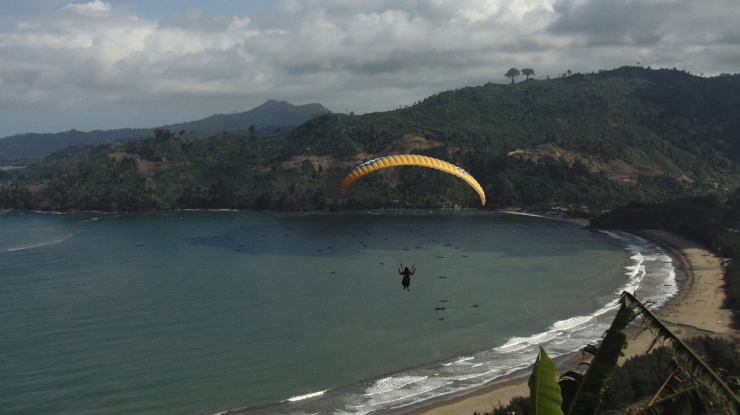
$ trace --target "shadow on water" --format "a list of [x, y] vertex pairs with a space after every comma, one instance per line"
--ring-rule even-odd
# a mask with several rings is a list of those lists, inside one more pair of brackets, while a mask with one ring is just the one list
[[409, 251], [433, 248], [443, 248], [455, 253], [494, 253], [511, 257], [556, 256], [578, 255], [593, 248], [592, 242], [609, 243], [611, 239], [603, 234], [583, 230], [575, 240], [571, 239], [565, 244], [553, 243], [564, 230], [571, 229], [578, 230], [582, 225], [573, 221], [542, 217], [522, 216], [499, 213], [473, 214], [419, 214], [392, 212], [372, 215], [356, 213], [329, 213], [275, 216], [266, 220], [187, 239], [191, 244], [231, 250], [236, 253], [278, 255], [323, 256], [335, 257], [366, 251]]

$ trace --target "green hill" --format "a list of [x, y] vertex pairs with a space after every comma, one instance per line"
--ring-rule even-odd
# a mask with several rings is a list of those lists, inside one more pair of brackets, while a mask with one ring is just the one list
[[151, 135], [153, 129], [120, 129], [104, 131], [97, 130], [88, 132], [79, 131], [74, 129], [65, 132], [55, 133], [27, 133], [10, 136], [0, 139], [0, 164], [22, 166], [37, 161], [53, 152], [72, 146], [88, 144], [122, 143]]
[[[327, 110], [320, 104], [315, 103], [297, 106], [284, 101], [267, 100], [264, 104], [245, 112], [226, 114], [218, 114], [196, 121], [167, 125], [160, 128], [176, 132], [184, 131], [191, 136], [207, 136], [226, 131], [250, 134], [249, 129], [251, 125], [255, 126], [254, 134], [261, 136], [270, 136], [289, 131], [317, 114], [325, 113]], [[128, 128], [102, 131], [98, 130], [87, 132], [72, 130], [64, 132], [42, 134], [32, 133], [20, 134], [0, 139], [0, 165], [24, 165], [40, 159], [55, 151], [78, 145], [120, 144], [153, 135], [155, 130], [151, 128], [143, 128], [133, 129]]]
[[62, 210], [140, 210], [194, 208], [281, 209], [289, 210], [476, 206], [476, 194], [460, 181], [439, 172], [413, 167], [371, 175], [356, 182], [344, 198], [339, 193], [339, 184], [351, 167], [367, 159], [387, 154], [413, 152], [443, 159], [464, 167], [482, 184], [492, 208], [516, 207], [594, 211], [613, 208], [631, 201], [656, 202], [676, 197], [715, 193], [722, 196], [740, 183], [740, 75], [703, 78], [680, 71], [625, 67], [614, 70], [505, 85], [493, 84], [441, 92], [411, 106], [393, 111], [361, 115], [327, 114], [313, 118], [285, 135], [252, 138], [238, 133], [223, 133], [209, 139], [158, 132], [157, 136], [131, 142], [107, 154], [88, 154], [78, 161], [69, 153], [67, 167], [58, 161], [11, 173], [22, 182], [0, 195], [0, 206]]

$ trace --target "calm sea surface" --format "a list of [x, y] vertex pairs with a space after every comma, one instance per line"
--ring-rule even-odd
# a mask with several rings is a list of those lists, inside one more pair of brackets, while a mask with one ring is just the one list
[[[658, 248], [632, 235], [581, 230], [583, 223], [530, 216], [490, 213], [412, 212], [291, 214], [243, 212], [181, 212], [154, 214], [74, 214], [0, 213], [0, 405], [3, 414], [212, 414], [228, 411], [251, 414], [390, 413], [404, 411], [424, 400], [473, 388], [532, 364], [540, 344], [552, 355], [567, 353], [597, 339], [613, 317], [616, 295], [626, 287], [660, 303], [677, 291], [671, 259]], [[417, 266], [409, 292], [402, 291], [398, 263]]]

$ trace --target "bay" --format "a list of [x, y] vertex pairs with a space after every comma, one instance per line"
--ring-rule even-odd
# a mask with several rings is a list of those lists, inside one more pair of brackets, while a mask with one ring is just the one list
[[[661, 302], [675, 292], [675, 275], [669, 258], [659, 248], [627, 234], [581, 231], [582, 222], [488, 212], [405, 211], [361, 213], [180, 212], [148, 214], [50, 214], [13, 212], [0, 214], [0, 390], [0, 404], [8, 413], [61, 414], [208, 414], [237, 410], [249, 413], [359, 413], [400, 410], [421, 400], [474, 387], [530, 364], [540, 343], [556, 354], [570, 351], [600, 336], [618, 292], [631, 286]], [[402, 291], [398, 264], [417, 265], [409, 292]]]

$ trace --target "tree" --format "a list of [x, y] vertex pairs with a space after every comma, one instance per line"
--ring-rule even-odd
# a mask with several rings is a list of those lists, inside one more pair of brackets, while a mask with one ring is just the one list
[[508, 71], [504, 76], [511, 79], [512, 85], [515, 81], [515, 78], [521, 75], [521, 74], [519, 70], [515, 68], [512, 68], [508, 70]]
[[168, 129], [156, 128], [154, 129], [155, 139], [157, 141], [166, 141], [170, 139], [170, 138], [175, 136]]
[[256, 128], [254, 124], [252, 124], [248, 127], [248, 131], [250, 135], [250, 137], [255, 138], [255, 134]]
[[534, 76], [535, 75], [535, 71], [533, 69], [529, 68], [523, 68], [525, 69], [521, 69], [521, 74], [525, 75], [528, 81], [530, 76]]

